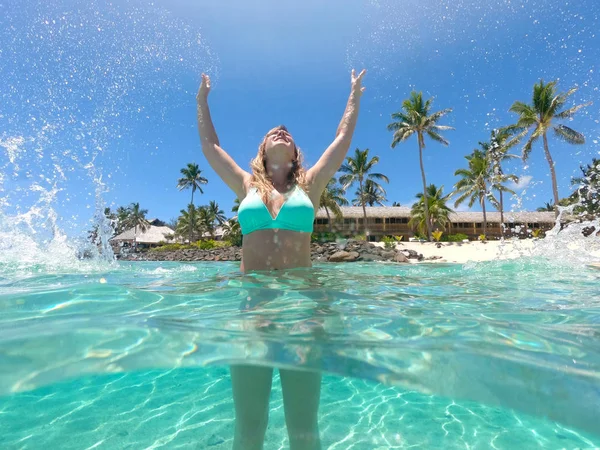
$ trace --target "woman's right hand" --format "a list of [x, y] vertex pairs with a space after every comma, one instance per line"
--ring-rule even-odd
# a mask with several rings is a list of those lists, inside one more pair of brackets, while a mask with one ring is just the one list
[[211, 88], [211, 84], [209, 76], [203, 73], [202, 75], [202, 79], [201, 84], [196, 97], [198, 103], [205, 102], [206, 102]]

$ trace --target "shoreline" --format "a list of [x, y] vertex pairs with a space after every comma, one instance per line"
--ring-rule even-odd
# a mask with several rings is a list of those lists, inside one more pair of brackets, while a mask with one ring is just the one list
[[[384, 242], [370, 242], [350, 240], [340, 243], [312, 243], [311, 247], [312, 261], [317, 262], [352, 262], [385, 261], [399, 263], [451, 263], [464, 264], [470, 262], [481, 262], [499, 260], [507, 260], [530, 256], [536, 244], [537, 239], [520, 239], [522, 240], [450, 242], [398, 242], [394, 248], [385, 248]], [[168, 251], [148, 251], [117, 257], [121, 261], [165, 261], [182, 262], [205, 261], [241, 261], [241, 247], [224, 247], [209, 250], [191, 249]]]
[[426, 258], [434, 255], [440, 257], [433, 262], [444, 263], [455, 263], [462, 264], [470, 262], [482, 262], [500, 260], [510, 260], [530, 255], [535, 244], [536, 240], [532, 239], [523, 239], [516, 241], [494, 241], [442, 242], [438, 243], [434, 242], [402, 242], [397, 244], [397, 248], [415, 251], [421, 254]]

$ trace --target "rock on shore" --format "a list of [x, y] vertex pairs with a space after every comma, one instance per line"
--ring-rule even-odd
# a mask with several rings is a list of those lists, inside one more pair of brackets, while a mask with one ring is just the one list
[[[425, 260], [423, 255], [413, 250], [405, 249], [386, 249], [365, 241], [348, 240], [343, 243], [332, 242], [324, 243], [312, 242], [311, 247], [312, 260], [316, 262], [326, 262], [385, 261], [401, 263], [408, 263], [412, 260], [421, 261]], [[147, 251], [118, 257], [120, 260], [135, 261], [241, 261], [241, 247], [224, 247], [210, 250], [192, 249], [169, 251]], [[438, 259], [438, 257], [431, 257], [430, 259]]]

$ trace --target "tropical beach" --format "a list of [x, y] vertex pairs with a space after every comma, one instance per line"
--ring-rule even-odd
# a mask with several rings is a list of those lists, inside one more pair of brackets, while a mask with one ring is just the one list
[[[422, 154], [426, 137], [447, 147], [450, 143], [440, 134], [455, 128], [439, 124], [440, 119], [452, 112], [452, 108], [431, 112], [433, 99], [423, 99], [421, 92], [412, 91], [409, 97], [402, 102], [402, 110], [391, 114], [392, 121], [387, 128], [393, 132], [392, 149], [412, 136], [417, 138], [423, 190], [415, 195], [416, 200], [409, 208], [396, 202], [389, 206], [384, 183], [389, 183], [388, 175], [376, 171], [381, 157], [369, 155], [369, 149], [356, 148], [352, 156], [348, 156], [339, 169], [340, 176], [331, 178], [320, 197], [313, 225], [313, 240], [328, 240], [332, 242], [339, 238], [356, 238], [369, 241], [423, 239], [430, 242], [444, 240], [455, 242], [474, 240], [483, 242], [508, 237], [541, 239], [546, 231], [579, 223], [582, 218], [591, 222], [600, 216], [600, 201], [598, 197], [598, 181], [600, 177], [600, 160], [596, 158], [586, 165], [579, 165], [580, 176], [570, 178], [571, 193], [561, 199], [558, 193], [556, 167], [548, 147], [547, 133], [550, 128], [562, 140], [573, 145], [585, 145], [585, 135], [559, 122], [572, 118], [580, 109], [590, 106], [591, 102], [565, 107], [569, 97], [576, 93], [577, 87], [559, 93], [556, 81], [546, 83], [541, 80], [534, 85], [531, 104], [515, 101], [509, 110], [517, 115], [517, 122], [492, 130], [488, 141], [478, 143], [479, 147], [466, 156], [467, 168], [458, 168], [453, 173], [458, 179], [450, 192], [444, 194], [444, 187], [427, 183]], [[194, 203], [194, 193], [203, 194], [203, 188], [208, 182], [197, 163], [188, 163], [181, 171], [176, 186], [179, 191], [191, 190], [191, 202], [169, 223], [153, 218], [152, 239], [146, 232], [152, 225], [146, 218], [148, 210], [135, 203], [112, 210], [105, 207], [103, 221], [113, 230], [109, 239], [117, 254], [124, 245], [138, 252], [139, 244], [154, 244], [155, 250], [174, 244], [197, 246], [207, 249], [215, 247], [216, 236], [226, 245], [237, 246], [241, 244], [242, 234], [236, 214], [229, 218], [215, 200], [198, 208]], [[508, 161], [518, 159], [525, 165], [535, 144], [542, 137], [552, 185], [553, 201], [538, 207], [536, 211], [505, 211], [505, 201], [519, 196], [510, 186], [522, 182], [517, 175], [507, 172], [503, 165]], [[466, 201], [469, 209], [478, 204], [482, 212], [454, 211]], [[91, 243], [100, 245], [97, 225], [88, 233]], [[474, 252], [467, 256], [453, 256], [450, 260], [464, 262], [472, 259]], [[496, 256], [484, 250], [476, 260], [489, 260]], [[237, 214], [241, 200], [236, 198], [230, 212]], [[356, 188], [353, 199], [346, 198], [351, 188]], [[589, 225], [589, 233], [597, 232], [595, 225]], [[522, 154], [511, 153], [520, 145]], [[487, 210], [491, 206], [497, 210], [493, 212]]]
[[73, 1], [26, 2], [0, 7], [0, 99], [0, 448], [312, 450], [600, 448], [600, 332], [600, 95], [599, 3], [595, 1], [522, 0], [479, 2], [367, 0], [289, 2]]

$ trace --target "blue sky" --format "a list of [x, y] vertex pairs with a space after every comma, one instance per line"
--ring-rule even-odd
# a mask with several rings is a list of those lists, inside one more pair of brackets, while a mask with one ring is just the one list
[[[377, 170], [389, 176], [388, 201], [410, 206], [421, 187], [417, 144], [414, 138], [391, 150], [390, 116], [414, 88], [434, 99], [434, 110], [451, 107], [454, 111], [443, 123], [457, 128], [446, 133], [449, 148], [430, 141], [424, 153], [428, 182], [451, 189], [457, 178], [453, 175], [479, 141], [487, 139], [492, 128], [514, 122], [508, 109], [515, 100], [529, 101], [534, 82], [558, 78], [561, 91], [579, 85], [572, 102], [594, 101], [568, 125], [586, 134], [587, 144], [573, 148], [550, 136], [550, 149], [556, 161], [560, 195], [567, 195], [580, 163], [587, 163], [600, 152], [600, 5], [594, 0], [568, 2], [544, 0], [483, 1], [311, 0], [300, 2], [266, 0], [261, 2], [176, 0], [95, 2], [56, 1], [49, 5], [11, 0], [0, 3], [0, 97], [3, 105], [0, 115], [0, 210], [7, 216], [50, 205], [58, 214], [60, 226], [69, 233], [79, 233], [93, 216], [98, 178], [106, 185], [102, 198], [112, 207], [138, 201], [154, 217], [169, 221], [189, 202], [190, 193], [175, 189], [180, 169], [190, 162], [197, 162], [210, 182], [196, 201], [197, 205], [215, 199], [228, 214], [235, 198], [203, 159], [196, 128], [195, 97], [201, 71], [214, 78], [210, 102], [216, 129], [224, 148], [246, 169], [267, 129], [285, 123], [304, 152], [307, 165], [313, 164], [332, 140], [348, 96], [350, 69], [368, 69], [360, 118], [350, 151], [367, 148], [381, 159]], [[529, 163], [515, 162], [506, 169], [523, 177], [519, 198], [509, 202], [508, 209], [533, 209], [551, 199], [551, 185], [541, 147], [535, 147]]]

